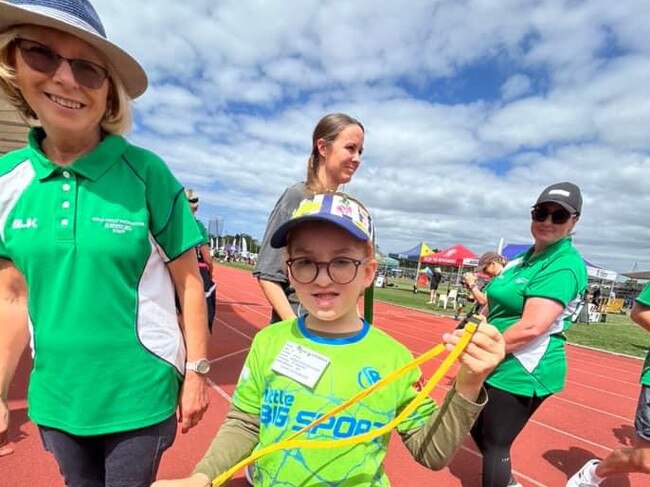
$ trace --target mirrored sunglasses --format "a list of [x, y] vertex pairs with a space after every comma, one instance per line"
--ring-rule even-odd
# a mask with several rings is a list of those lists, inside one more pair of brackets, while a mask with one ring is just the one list
[[73, 74], [74, 78], [79, 85], [92, 89], [99, 89], [108, 77], [108, 71], [103, 67], [88, 60], [67, 58], [60, 55], [48, 47], [35, 41], [20, 38], [16, 38], [14, 41], [25, 63], [32, 69], [39, 72], [50, 75], [55, 73], [61, 64], [63, 60], [67, 61]]
[[532, 219], [539, 222], [543, 222], [550, 216], [553, 224], [563, 224], [567, 222], [567, 221], [574, 215], [567, 210], [563, 208], [557, 209], [553, 211], [549, 210], [549, 208], [545, 206], [537, 206], [532, 209], [531, 213]]

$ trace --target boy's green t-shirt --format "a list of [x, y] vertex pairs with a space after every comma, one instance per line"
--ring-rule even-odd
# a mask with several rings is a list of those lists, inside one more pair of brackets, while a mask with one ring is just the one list
[[[328, 339], [311, 334], [305, 325], [303, 317], [275, 324], [264, 329], [256, 335], [233, 396], [233, 405], [243, 411], [260, 417], [260, 436], [258, 449], [282, 441], [327, 412], [412, 360], [412, 354], [401, 344], [388, 335], [364, 322], [362, 330], [352, 337]], [[390, 484], [382, 466], [391, 435], [385, 435], [368, 443], [334, 449], [298, 449], [284, 450], [265, 456], [255, 463], [255, 486], [320, 486], [324, 485], [351, 486], [386, 486]], [[417, 394], [421, 375], [417, 368], [382, 388], [301, 436], [300, 439], [321, 440], [344, 439], [376, 429], [391, 421]], [[274, 361], [288, 342], [326, 357], [330, 361], [312, 389], [272, 369]], [[398, 431], [406, 431], [423, 426], [437, 407], [431, 399], [426, 399], [413, 414], [398, 426]]]

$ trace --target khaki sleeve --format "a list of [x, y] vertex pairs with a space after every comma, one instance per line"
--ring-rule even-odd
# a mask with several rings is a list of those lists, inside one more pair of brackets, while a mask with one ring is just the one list
[[487, 392], [483, 389], [476, 403], [466, 400], [453, 387], [448, 393], [441, 407], [435, 411], [427, 423], [422, 427], [401, 433], [402, 440], [417, 462], [433, 470], [440, 470], [449, 464], [462, 444], [479, 414], [487, 402]]
[[232, 406], [206, 453], [193, 470], [192, 474], [201, 473], [213, 479], [233, 466], [252, 452], [258, 442], [259, 436], [259, 416], [246, 413]]

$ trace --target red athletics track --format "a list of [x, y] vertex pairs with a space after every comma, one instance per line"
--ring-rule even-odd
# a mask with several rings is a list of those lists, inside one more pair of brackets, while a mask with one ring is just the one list
[[[565, 486], [566, 478], [593, 456], [604, 456], [613, 448], [629, 444], [633, 436], [633, 419], [639, 387], [637, 379], [642, 361], [568, 346], [569, 374], [566, 391], [546, 401], [516, 441], [512, 454], [515, 476], [525, 486]], [[211, 404], [207, 415], [199, 426], [186, 435], [179, 435], [176, 442], [163, 458], [159, 478], [165, 478], [186, 475], [207, 447], [226, 411], [238, 374], [254, 333], [267, 323], [270, 311], [251, 273], [223, 266], [216, 266], [219, 305], [209, 354], [214, 368], [210, 373], [211, 387]], [[62, 486], [55, 463], [42, 449], [36, 428], [26, 417], [25, 393], [30, 361], [25, 356], [10, 392], [10, 406], [12, 413], [11, 437], [16, 449], [14, 454], [0, 458], [0, 486]], [[480, 486], [480, 459], [472, 440], [468, 439], [450, 467], [440, 472], [431, 472], [415, 463], [396, 436], [391, 443], [386, 463], [387, 473], [396, 487], [440, 486], [445, 487], [461, 486], [466, 487]], [[382, 303], [375, 303], [375, 324], [405, 344], [417, 355], [439, 342], [442, 333], [453, 328], [454, 323], [451, 319]], [[641, 487], [648, 484], [648, 479], [638, 474], [608, 480], [603, 487]], [[449, 387], [453, 373], [433, 392], [439, 402]], [[429, 377], [440, 361], [436, 359], [423, 367], [424, 377]], [[228, 484], [235, 487], [245, 487], [246, 483], [240, 477]]]

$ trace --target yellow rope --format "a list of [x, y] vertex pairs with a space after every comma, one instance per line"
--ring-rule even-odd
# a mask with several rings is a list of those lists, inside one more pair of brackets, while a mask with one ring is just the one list
[[228, 480], [239, 470], [255, 462], [263, 456], [280, 450], [297, 448], [328, 449], [350, 446], [370, 441], [389, 432], [410, 415], [431, 392], [465, 349], [477, 327], [477, 321], [472, 321], [466, 325], [459, 341], [436, 370], [424, 387], [418, 394], [393, 420], [376, 430], [345, 439], [333, 440], [297, 440], [296, 437], [316, 426], [365, 397], [376, 390], [393, 381], [410, 370], [442, 353], [445, 349], [444, 344], [439, 344], [379, 381], [342, 404], [330, 410], [324, 415], [283, 441], [270, 445], [255, 452], [215, 478], [211, 484], [216, 487], [223, 485]]

